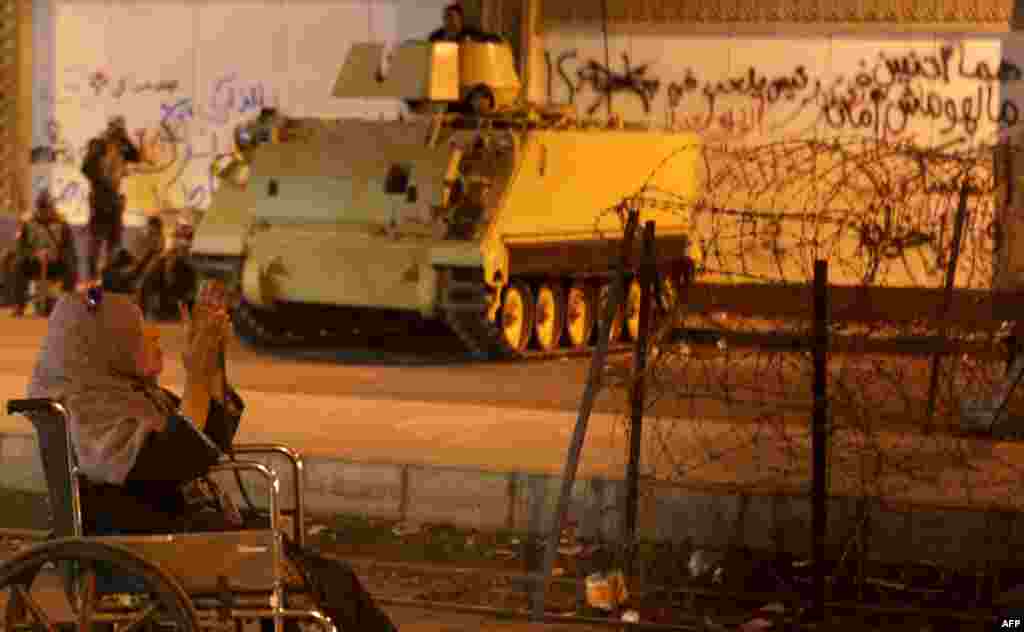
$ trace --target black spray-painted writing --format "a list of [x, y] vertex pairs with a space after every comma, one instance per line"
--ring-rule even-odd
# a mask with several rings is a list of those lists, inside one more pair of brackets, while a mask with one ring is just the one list
[[[825, 124], [834, 129], [869, 130], [881, 137], [903, 134], [912, 120], [929, 119], [939, 123], [941, 134], [961, 133], [971, 137], [976, 134], [982, 121], [1012, 127], [1020, 121], [1020, 110], [1014, 102], [1007, 100], [1000, 103], [996, 91], [997, 82], [1022, 80], [1020, 67], [1004, 60], [994, 72], [984, 60], [970, 64], [962, 47], [942, 46], [936, 55], [921, 55], [912, 51], [905, 55], [894, 57], [881, 53], [873, 65], [864, 60], [850, 82], [840, 77], [833, 89], [817, 99]], [[941, 91], [958, 78], [977, 82], [968, 95], [952, 96]]]
[[632, 93], [641, 99], [645, 112], [650, 112], [651, 101], [659, 92], [661, 85], [660, 80], [646, 77], [649, 64], [633, 67], [627, 53], [622, 53], [624, 72], [617, 72], [593, 60], [588, 61], [576, 71], [575, 83], [566, 70], [566, 63], [577, 56], [576, 50], [560, 54], [555, 65], [552, 61], [550, 53], [546, 53], [546, 61], [548, 69], [548, 88], [550, 93], [554, 66], [557, 66], [557, 71], [570, 93], [570, 102], [575, 102], [576, 94], [585, 88], [589, 88], [600, 96], [587, 109], [588, 114], [592, 115], [616, 93]]
[[[650, 64], [633, 65], [625, 54], [621, 72], [593, 60], [580, 62], [577, 50], [562, 52], [555, 59], [547, 52], [548, 92], [553, 95], [556, 80], [560, 80], [571, 104], [587, 89], [599, 95], [586, 111], [592, 116], [611, 94], [626, 93], [639, 97], [645, 113], [650, 113], [652, 101], [664, 90], [668, 111], [674, 115], [688, 97], [697, 96], [702, 100], [701, 114], [684, 115], [683, 126], [699, 129], [713, 125], [746, 131], [761, 124], [767, 109], [784, 102], [794, 114], [812, 108], [826, 125], [835, 130], [847, 129], [869, 132], [886, 139], [906, 133], [913, 120], [930, 120], [939, 124], [941, 133], [974, 136], [985, 122], [1009, 127], [1020, 123], [1020, 109], [1015, 102], [999, 99], [998, 83], [1024, 80], [1024, 70], [1005, 59], [995, 67], [986, 60], [970, 61], [963, 46], [941, 46], [935, 54], [923, 54], [913, 51], [898, 55], [881, 51], [875, 61], [861, 60], [858, 70], [849, 77], [837, 76], [827, 88], [821, 78], [812, 77], [805, 66], [797, 65], [788, 73], [770, 75], [753, 67], [719, 81], [701, 80], [692, 68], [683, 69], [682, 79], [665, 83], [650, 73]], [[720, 102], [726, 96], [732, 105], [738, 97], [754, 101], [753, 107], [721, 109]], [[963, 80], [971, 82], [969, 93], [953, 96], [945, 88]]]

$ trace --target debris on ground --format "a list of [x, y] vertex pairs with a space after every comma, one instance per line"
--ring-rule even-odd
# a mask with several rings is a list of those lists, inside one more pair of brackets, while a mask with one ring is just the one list
[[393, 527], [392, 532], [395, 536], [401, 537], [418, 534], [423, 530], [423, 525], [415, 523], [408, 524], [406, 523], [399, 523]]
[[725, 556], [720, 553], [709, 552], [702, 549], [698, 549], [691, 554], [689, 561], [688, 568], [692, 579], [700, 579], [721, 570], [721, 566], [724, 560]]
[[586, 577], [585, 582], [587, 602], [591, 607], [606, 611], [611, 611], [616, 609], [627, 601], [629, 597], [625, 578], [622, 572], [618, 570], [610, 573], [595, 573]]
[[[811, 594], [813, 565], [809, 561], [764, 552], [695, 550], [689, 543], [637, 543], [634, 567], [636, 574], [628, 579], [629, 593], [616, 548], [596, 538], [579, 538], [574, 524], [568, 521], [559, 536], [558, 553], [545, 601], [546, 610], [606, 619], [611, 623], [687, 625], [704, 620], [707, 630], [763, 630], [784, 628], [783, 620], [798, 619]], [[311, 544], [327, 555], [349, 560], [373, 594], [383, 599], [424, 600], [520, 611], [531, 608], [526, 579], [542, 557], [544, 539], [513, 531], [487, 532], [442, 524], [336, 515], [307, 523]], [[927, 562], [900, 565], [869, 562], [859, 571], [865, 582], [858, 587], [855, 574], [845, 568], [828, 568], [833, 600], [887, 605], [897, 607], [989, 602], [992, 596], [976, 597], [977, 577], [974, 572], [955, 572]], [[1024, 603], [1024, 569], [1016, 576], [1005, 573], [996, 585], [1007, 587], [995, 596], [1001, 602]], [[0, 556], [7, 558], [39, 541], [13, 536], [0, 538]], [[843, 616], [844, 622], [866, 629], [885, 630], [886, 626], [864, 614]], [[936, 631], [958, 629], [957, 624], [932, 623]]]
[[324, 525], [316, 524], [310, 527], [307, 532], [309, 536], [316, 536], [325, 531], [328, 528]]

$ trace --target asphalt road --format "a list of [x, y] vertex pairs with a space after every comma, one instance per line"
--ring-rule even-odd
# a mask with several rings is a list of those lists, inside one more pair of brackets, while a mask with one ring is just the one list
[[[312, 456], [339, 457], [372, 462], [424, 463], [501, 470], [560, 471], [590, 362], [586, 358], [516, 363], [486, 363], [472, 360], [454, 337], [438, 332], [430, 341], [404, 340], [379, 335], [371, 341], [377, 348], [277, 354], [257, 352], [232, 339], [229, 350], [229, 377], [248, 403], [239, 441], [287, 443]], [[9, 309], [0, 309], [0, 400], [23, 396], [39, 346], [47, 328], [44, 318], [11, 318]], [[621, 432], [616, 431], [615, 398], [608, 392], [600, 398], [588, 438], [590, 456], [580, 472], [621, 471], [625, 450]], [[177, 391], [184, 380], [179, 361], [184, 339], [180, 323], [161, 324], [166, 369], [162, 381]], [[0, 415], [0, 432], [28, 432], [24, 420]]]
[[[517, 363], [492, 363], [476, 361], [464, 351], [456, 337], [436, 331], [429, 341], [378, 335], [369, 332], [363, 342], [368, 348], [353, 347], [342, 350], [297, 350], [277, 352], [256, 351], [233, 338], [229, 347], [230, 376], [238, 388], [263, 392], [311, 395], [352, 396], [433, 402], [459, 403], [547, 410], [575, 410], [578, 406], [590, 359], [578, 357], [561, 360], [534, 360]], [[46, 321], [40, 317], [10, 318], [8, 309], [0, 307], [0, 373], [27, 374], [46, 329]], [[183, 348], [183, 334], [179, 323], [161, 324], [167, 382], [178, 382], [183, 375], [180, 371], [180, 355]], [[601, 412], [615, 411], [612, 399], [604, 396], [596, 409]]]
[[[561, 474], [589, 367], [588, 357], [500, 364], [471, 361], [454, 338], [438, 334], [427, 341], [377, 335], [374, 348], [274, 356], [250, 350], [232, 340], [229, 363], [230, 377], [248, 404], [238, 441], [285, 443], [312, 457]], [[692, 399], [664, 405], [644, 421], [643, 471], [695, 485], [776, 491], [805, 489], [810, 477], [809, 410], [801, 394], [810, 390], [803, 377], [738, 359], [712, 378], [728, 384], [790, 389], [795, 410], [758, 421], [756, 406], [748, 411]], [[895, 375], [892, 386], [870, 383], [881, 374], [851, 370], [846, 383], [865, 382], [867, 391], [877, 389], [877, 406], [865, 411], [874, 428], [868, 433], [839, 428], [833, 433], [830, 451], [832, 490], [856, 494], [864, 484], [889, 498], [956, 506], [983, 504], [1024, 507], [1018, 491], [1024, 462], [1024, 446], [1018, 443], [959, 437], [940, 432], [923, 435], [880, 419], [884, 408], [902, 403], [884, 399], [887, 388], [919, 392], [928, 384], [920, 372]], [[622, 478], [629, 446], [624, 427], [622, 391], [603, 391], [589, 426], [578, 475]], [[12, 319], [6, 309], [0, 312], [0, 399], [22, 396], [47, 322], [38, 318]], [[183, 380], [179, 362], [183, 333], [178, 323], [162, 326], [168, 367], [164, 382], [177, 390]], [[29, 432], [24, 419], [0, 416], [0, 432]], [[672, 377], [679, 384], [702, 378], [698, 369]], [[626, 368], [631, 358], [627, 355], [613, 358], [613, 367]], [[676, 415], [662, 414], [674, 406]]]

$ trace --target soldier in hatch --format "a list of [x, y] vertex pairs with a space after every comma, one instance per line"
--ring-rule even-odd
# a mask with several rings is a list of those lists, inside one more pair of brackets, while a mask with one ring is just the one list
[[430, 42], [460, 42], [468, 39], [478, 41], [482, 39], [484, 34], [476, 28], [466, 26], [464, 12], [461, 6], [453, 3], [445, 7], [443, 15], [443, 26], [429, 35]]

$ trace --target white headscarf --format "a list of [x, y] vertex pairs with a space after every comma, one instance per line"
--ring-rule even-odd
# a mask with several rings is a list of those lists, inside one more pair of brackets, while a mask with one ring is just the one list
[[143, 317], [139, 308], [127, 297], [106, 292], [95, 310], [91, 310], [83, 295], [67, 295], [59, 300], [49, 320], [48, 331], [41, 348], [28, 390], [28, 397], [56, 399], [65, 404], [71, 416], [71, 436], [82, 473], [95, 482], [123, 484], [149, 434], [164, 429], [168, 415], [173, 412], [173, 404], [152, 380], [142, 377], [138, 364], [139, 352], [143, 343]]

